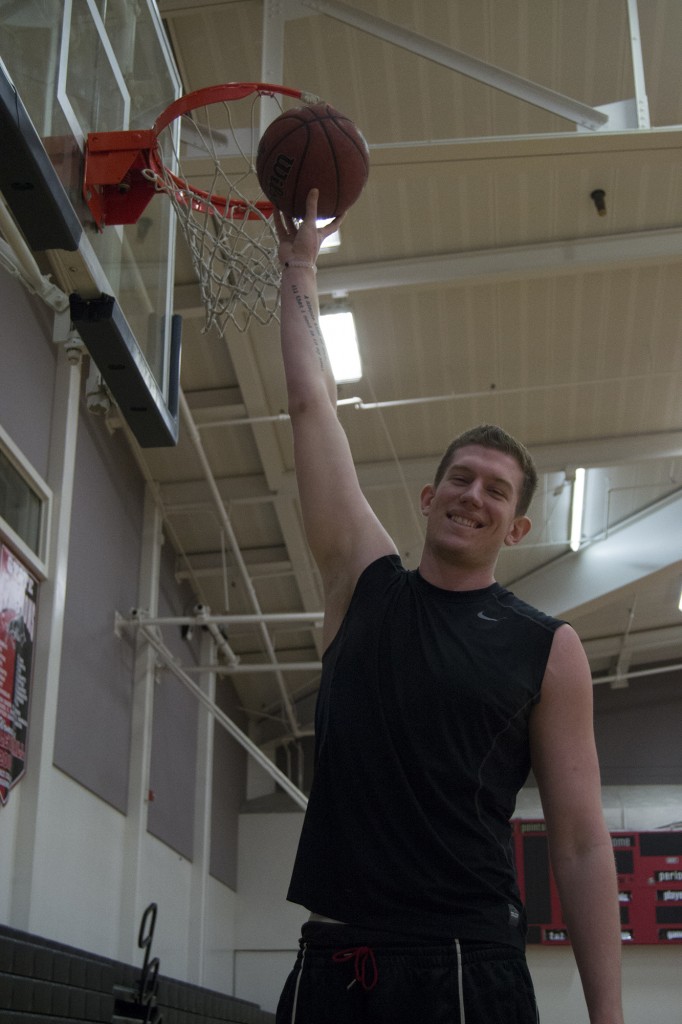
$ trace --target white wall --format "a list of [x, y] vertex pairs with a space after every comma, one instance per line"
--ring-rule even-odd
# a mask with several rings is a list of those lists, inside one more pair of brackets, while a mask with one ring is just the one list
[[207, 903], [210, 909], [206, 921], [202, 984], [211, 990], [235, 994], [235, 961], [237, 901], [236, 894], [226, 886], [212, 878], [208, 880]]
[[[55, 768], [44, 783], [48, 790], [36, 842], [36, 866], [31, 897], [30, 931], [34, 934], [107, 957], [119, 959], [121, 902], [128, 883], [123, 873], [125, 817]], [[188, 922], [197, 909], [192, 906], [191, 862], [147, 833], [143, 841], [141, 897], [137, 926], [146, 905], [156, 901], [158, 908], [152, 951], [160, 959], [162, 975], [189, 981], [193, 959], [189, 944]], [[209, 877], [207, 887], [202, 984], [217, 991], [231, 993], [233, 989], [235, 894], [226, 886]], [[11, 897], [17, 857], [22, 857], [14, 841], [23, 794], [21, 781], [12, 790], [7, 805], [0, 810], [0, 920], [12, 924]], [[132, 962], [140, 967], [144, 954], [137, 950], [137, 931], [131, 939]]]
[[[676, 786], [630, 786], [626, 787], [606, 786], [602, 788], [602, 805], [607, 826], [612, 831], [627, 829], [642, 831], [653, 830], [666, 827], [675, 822], [682, 821], [682, 785]], [[515, 815], [524, 819], [543, 818], [538, 790], [527, 786], [518, 796]]]
[[123, 817], [59, 771], [54, 769], [41, 783], [48, 788], [47, 798], [43, 803], [36, 839], [35, 860], [29, 927], [32, 932], [84, 949], [88, 949], [106, 956], [115, 956], [118, 928], [118, 904], [114, 901], [121, 888]]
[[[682, 961], [680, 946], [660, 947], [639, 946], [623, 948], [623, 991], [624, 1017], [626, 1024], [675, 1024], [682, 1020], [682, 984], [680, 972]], [[534, 982], [542, 1024], [588, 1024], [588, 1018], [575, 965], [570, 949], [533, 946], [528, 949], [528, 963]]]
[[13, 869], [14, 865], [16, 830], [17, 831], [18, 800], [14, 799], [21, 786], [20, 781], [11, 792], [7, 804], [0, 808], [0, 921], [8, 921], [10, 914]]
[[309, 914], [301, 908], [286, 902], [286, 894], [303, 818], [302, 812], [286, 813], [242, 814], [240, 818], [239, 843], [238, 906], [235, 959], [235, 996], [259, 1003], [265, 1009], [274, 1012], [279, 994], [295, 958], [300, 929]]

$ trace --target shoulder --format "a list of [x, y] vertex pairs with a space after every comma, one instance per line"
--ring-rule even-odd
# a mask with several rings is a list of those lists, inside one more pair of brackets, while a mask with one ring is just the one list
[[494, 600], [501, 606], [519, 618], [535, 623], [540, 627], [547, 630], [553, 634], [561, 627], [566, 625], [565, 620], [558, 619], [525, 602], [510, 590], [498, 585], [493, 594]]
[[550, 679], [567, 680], [574, 680], [584, 686], [589, 683], [590, 693], [592, 688], [590, 667], [581, 641], [575, 630], [567, 622], [559, 624], [554, 636], [547, 667], [547, 674]]
[[558, 728], [577, 717], [592, 722], [593, 687], [590, 666], [579, 636], [569, 624], [563, 623], [554, 634], [542, 684], [540, 704], [538, 708], [538, 719], [554, 725]]

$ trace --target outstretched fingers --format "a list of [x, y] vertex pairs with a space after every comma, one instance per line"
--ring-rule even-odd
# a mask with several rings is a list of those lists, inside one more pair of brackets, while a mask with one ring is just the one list
[[317, 226], [317, 206], [319, 198], [319, 190], [315, 188], [310, 191], [307, 197], [306, 206], [306, 215], [305, 220], [315, 224], [320, 243], [331, 234], [338, 230], [345, 216], [345, 212], [324, 225]]
[[309, 191], [306, 200], [306, 207], [305, 222], [315, 223], [317, 218], [317, 205], [319, 197], [319, 189], [314, 188]]
[[309, 259], [314, 263], [322, 241], [339, 229], [345, 214], [336, 217], [327, 224], [317, 227], [317, 209], [319, 190], [315, 188], [308, 193], [304, 218], [300, 222], [279, 210], [275, 210], [274, 223], [280, 246], [280, 258], [285, 261], [289, 253], [296, 254]]

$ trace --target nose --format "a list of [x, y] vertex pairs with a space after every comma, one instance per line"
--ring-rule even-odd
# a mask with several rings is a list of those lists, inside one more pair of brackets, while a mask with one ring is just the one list
[[481, 481], [474, 479], [469, 482], [460, 495], [460, 500], [466, 503], [478, 506], [482, 506], [483, 486]]

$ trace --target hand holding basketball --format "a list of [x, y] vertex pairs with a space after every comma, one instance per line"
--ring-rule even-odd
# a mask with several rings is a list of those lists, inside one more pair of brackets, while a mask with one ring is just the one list
[[312, 189], [307, 196], [305, 216], [298, 228], [292, 218], [278, 211], [275, 217], [275, 225], [280, 243], [279, 250], [280, 263], [285, 264], [292, 259], [314, 266], [322, 241], [339, 228], [343, 218], [343, 214], [322, 227], [317, 227], [317, 206], [319, 193], [318, 189]]
[[357, 201], [366, 183], [369, 170], [369, 151], [365, 139], [352, 121], [325, 102], [286, 111], [271, 123], [260, 140], [256, 160], [257, 177], [266, 197], [287, 216], [301, 220], [305, 215], [307, 199], [311, 189], [319, 189], [317, 214], [320, 219], [339, 217]]

